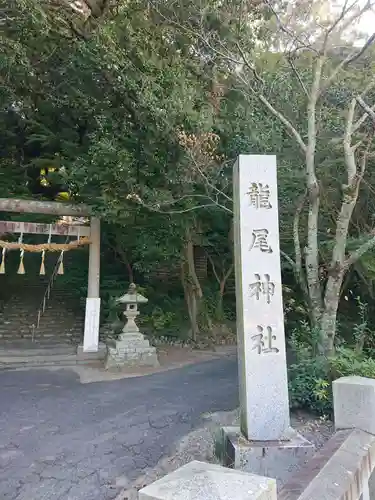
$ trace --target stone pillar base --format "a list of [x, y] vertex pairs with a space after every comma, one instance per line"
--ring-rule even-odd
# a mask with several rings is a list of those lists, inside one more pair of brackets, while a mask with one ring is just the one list
[[311, 458], [315, 452], [314, 445], [308, 441], [294, 430], [290, 429], [283, 440], [277, 441], [249, 441], [242, 435], [239, 427], [223, 427], [221, 431], [216, 443], [216, 448], [218, 457], [224, 466], [250, 473], [270, 477], [276, 479], [278, 483], [281, 487], [300, 466]]
[[135, 332], [133, 333], [122, 333], [118, 339], [114, 341], [108, 341], [107, 346], [107, 356], [105, 365], [106, 369], [117, 368], [119, 369], [128, 367], [147, 366], [158, 367], [159, 363], [155, 347], [151, 346], [148, 340], [139, 332]]

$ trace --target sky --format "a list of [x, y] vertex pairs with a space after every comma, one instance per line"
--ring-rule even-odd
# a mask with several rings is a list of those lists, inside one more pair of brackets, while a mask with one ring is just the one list
[[[358, 29], [362, 32], [366, 33], [368, 35], [372, 35], [375, 31], [375, 6], [371, 12], [368, 12], [364, 15], [362, 17], [358, 24]], [[366, 0], [361, 0], [359, 3], [362, 5], [366, 3], [368, 1]], [[343, 5], [345, 0], [339, 0], [341, 1], [337, 2], [339, 4]], [[375, 1], [374, 4], [375, 5]]]
[[359, 29], [364, 32], [371, 35], [371, 34], [375, 32], [375, 12], [368, 12], [361, 20], [359, 25]]

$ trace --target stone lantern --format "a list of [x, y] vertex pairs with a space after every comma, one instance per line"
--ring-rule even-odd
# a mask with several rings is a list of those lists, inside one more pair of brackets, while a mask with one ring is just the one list
[[139, 332], [139, 329], [135, 322], [135, 318], [141, 313], [138, 310], [138, 304], [143, 304], [148, 302], [148, 299], [143, 296], [136, 291], [136, 286], [133, 282], [129, 287], [128, 292], [116, 300], [117, 303], [122, 305], [124, 309], [123, 313], [127, 320], [120, 335], [120, 339], [125, 337], [127, 333], [134, 333]]
[[123, 314], [126, 318], [126, 322], [121, 333], [116, 341], [110, 340], [107, 345], [107, 351], [106, 368], [132, 366], [134, 367], [143, 365], [160, 366], [157, 357], [156, 348], [150, 345], [148, 340], [141, 333], [134, 319], [140, 314], [137, 305], [147, 303], [148, 299], [136, 292], [136, 286], [133, 282], [125, 294], [115, 301], [122, 306], [124, 310]]

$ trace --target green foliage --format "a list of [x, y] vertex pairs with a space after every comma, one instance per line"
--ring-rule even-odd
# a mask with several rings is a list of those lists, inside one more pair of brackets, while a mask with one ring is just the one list
[[[116, 315], [113, 302], [133, 280], [145, 287], [150, 302], [144, 309], [145, 321], [150, 331], [186, 335], [188, 318], [182, 285], [171, 283], [179, 279], [186, 227], [190, 228], [210, 259], [208, 279], [201, 282], [203, 293], [198, 320], [205, 335], [217, 324], [236, 319], [233, 274], [229, 277], [224, 291], [219, 292], [223, 279], [233, 264], [231, 228], [232, 164], [237, 155], [257, 152], [277, 155], [282, 249], [287, 255], [294, 256], [292, 226], [298, 197], [305, 189], [305, 175], [299, 151], [283, 125], [260, 104], [258, 98], [236, 79], [233, 65], [219, 56], [224, 47], [238, 56], [238, 43], [261, 74], [268, 99], [291, 121], [304, 138], [306, 131], [306, 97], [289, 64], [277, 52], [252, 54], [256, 39], [266, 32], [259, 20], [264, 14], [255, 3], [207, 1], [204, 6], [196, 1], [150, 3], [142, 0], [118, 3], [116, 11], [109, 9], [98, 16], [96, 23], [82, 21], [66, 4], [32, 0], [0, 1], [2, 11], [0, 77], [0, 197], [53, 197], [58, 187], [66, 186], [73, 200], [88, 202], [102, 218], [102, 274], [103, 319]], [[319, 104], [319, 137], [316, 162], [322, 196], [319, 241], [323, 280], [326, 276], [335, 227], [335, 217], [343, 185], [342, 151], [331, 140], [343, 134], [343, 112], [349, 100], [373, 71], [372, 61], [361, 71], [345, 70], [345, 76], [323, 94]], [[355, 342], [366, 355], [374, 351], [374, 253], [366, 252], [345, 280], [339, 322], [348, 326], [347, 341]], [[307, 326], [309, 303], [296, 285], [290, 264], [283, 260], [283, 279], [290, 291], [285, 294], [285, 311], [289, 328], [299, 324], [297, 349], [308, 342], [313, 356], [317, 353], [317, 332], [310, 333]], [[359, 203], [351, 224], [347, 252], [353, 251], [366, 239], [363, 235], [373, 223], [375, 204], [371, 186], [375, 183], [374, 164], [371, 153]], [[197, 175], [196, 160], [178, 141], [179, 129], [191, 134], [214, 133], [219, 137], [217, 153], [223, 161], [200, 164], [204, 176]], [[81, 297], [86, 295], [87, 253], [76, 253], [68, 273], [61, 279]], [[320, 369], [307, 363], [305, 377], [309, 382], [309, 392], [323, 407], [324, 381]], [[299, 75], [307, 85], [311, 80], [311, 56], [303, 56], [294, 61]], [[48, 177], [51, 189], [41, 189], [39, 168], [51, 165], [59, 169]], [[156, 269], [169, 266], [171, 276], [155, 290], [153, 282]], [[213, 52], [193, 33], [198, 27], [213, 44], [219, 40], [218, 51]], [[301, 214], [300, 235], [302, 247], [305, 243], [305, 211]], [[213, 102], [215, 86], [223, 87], [223, 97]], [[215, 204], [223, 198], [229, 211], [224, 211]], [[357, 296], [370, 305], [358, 309]], [[303, 390], [298, 388], [296, 400], [303, 401]], [[326, 61], [324, 71], [331, 69], [332, 62]], [[187, 30], [178, 29], [178, 25], [188, 26]]]
[[300, 357], [300, 359], [289, 367], [289, 389], [290, 403], [292, 408], [297, 409], [301, 408], [306, 409], [322, 414], [329, 414], [332, 409], [332, 404], [331, 395], [329, 391], [329, 386], [327, 368], [325, 359], [321, 357], [316, 358], [310, 357]]
[[[295, 360], [288, 367], [290, 403], [292, 408], [300, 408], [307, 409], [322, 415], [331, 415], [333, 407], [331, 384], [337, 378], [354, 375], [371, 378], [375, 378], [375, 360], [359, 352], [356, 348], [338, 346], [334, 357], [327, 358], [318, 354], [316, 349], [319, 332], [311, 332], [307, 324], [303, 323], [300, 330], [293, 332], [290, 342]], [[362, 327], [360, 323], [357, 330], [361, 331]]]
[[156, 306], [152, 311], [150, 315], [146, 317], [143, 323], [148, 323], [151, 328], [157, 333], [163, 332], [170, 331], [172, 326], [176, 323], [176, 314], [171, 311], [165, 311], [160, 307]]
[[333, 378], [338, 378], [344, 376], [356, 375], [371, 378], [375, 378], [375, 360], [372, 358], [357, 354], [355, 350], [341, 347], [337, 349], [337, 355], [330, 360], [330, 367]]
[[292, 349], [292, 354], [295, 358], [294, 362], [290, 364], [288, 371], [289, 381], [289, 389], [290, 403], [292, 408], [306, 408], [321, 414], [330, 413], [332, 403], [331, 396], [327, 390], [327, 385], [329, 388], [328, 377], [329, 371], [327, 365], [327, 361], [324, 357], [316, 355], [319, 332], [312, 332], [307, 322], [301, 322], [300, 328], [293, 331], [289, 342]]

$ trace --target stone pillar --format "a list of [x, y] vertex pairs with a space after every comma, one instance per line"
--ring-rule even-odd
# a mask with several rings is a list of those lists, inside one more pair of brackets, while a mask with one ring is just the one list
[[375, 435], [375, 379], [356, 376], [349, 376], [338, 379], [333, 382], [334, 420], [336, 430], [356, 428], [369, 433]]
[[100, 219], [92, 217], [90, 227], [90, 236], [91, 242], [89, 250], [89, 260], [88, 283], [88, 298], [99, 298], [100, 296], [99, 292], [100, 286]]
[[99, 336], [100, 314], [100, 219], [93, 217], [91, 218], [90, 233], [91, 242], [89, 250], [88, 290], [88, 294], [86, 302], [85, 324], [84, 331], [83, 352], [97, 352], [99, 348]]
[[[333, 389], [334, 417], [335, 428], [337, 431], [347, 429], [358, 429], [372, 435], [375, 435], [375, 380], [368, 378], [357, 376], [347, 376], [335, 380], [332, 385]], [[374, 463], [370, 455], [363, 463], [360, 476], [362, 491], [362, 495], [359, 500], [369, 500], [375, 498], [375, 480]]]
[[252, 440], [278, 440], [283, 438], [290, 425], [283, 308], [279, 240], [278, 203], [276, 169], [276, 156], [240, 156], [234, 170], [234, 216], [237, 323], [241, 418], [241, 430], [246, 438]]
[[276, 156], [240, 155], [235, 165], [233, 178], [234, 208], [235, 264], [240, 400], [240, 429], [226, 427], [223, 434], [225, 454], [224, 463], [257, 474], [265, 475], [285, 480], [288, 472], [313, 452], [313, 447], [301, 436], [291, 429], [290, 423], [282, 290], [279, 239], [278, 202]]
[[180, 499], [199, 500], [277, 500], [276, 485], [276, 481], [269, 478], [243, 473], [215, 465], [197, 461], [193, 461], [140, 490], [138, 500], [176, 500]]

